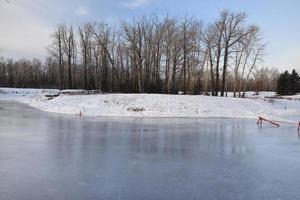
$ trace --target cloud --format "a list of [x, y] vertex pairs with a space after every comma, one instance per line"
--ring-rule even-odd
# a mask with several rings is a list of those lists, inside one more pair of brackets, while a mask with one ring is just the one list
[[[47, 1], [43, 0], [14, 0], [9, 3], [3, 4], [0, 8], [0, 27], [3, 27], [0, 32], [0, 56], [17, 59], [22, 58], [26, 58], [30, 59], [35, 57], [43, 59], [47, 56], [47, 47], [51, 42], [50, 36], [53, 32], [53, 28], [58, 24], [63, 23], [72, 23], [77, 20], [74, 17], [75, 14], [79, 16], [87, 15], [89, 11], [87, 7], [81, 6], [74, 7], [69, 4], [71, 0], [67, 0], [63, 2], [56, 0]], [[0, 5], [3, 0], [0, 0]], [[81, 3], [76, 5], [82, 5]]]
[[[11, 58], [20, 58], [24, 57], [29, 58], [37, 57], [43, 59], [46, 53], [46, 48], [49, 43], [49, 36], [51, 33], [51, 28], [49, 24], [32, 12], [34, 9], [41, 10], [39, 6], [41, 5], [39, 1], [32, 2], [28, 1], [25, 5], [20, 1], [14, 1], [14, 3], [1, 7], [0, 16], [0, 26], [5, 28], [1, 29], [0, 36], [0, 56], [3, 56]], [[30, 6], [31, 10], [28, 9]]]
[[87, 7], [82, 6], [78, 8], [77, 8], [75, 12], [76, 15], [79, 16], [83, 16], [88, 14], [89, 12]]
[[130, 1], [123, 2], [123, 5], [126, 7], [130, 9], [135, 9], [139, 7], [143, 6], [150, 3], [151, 0], [128, 0]]

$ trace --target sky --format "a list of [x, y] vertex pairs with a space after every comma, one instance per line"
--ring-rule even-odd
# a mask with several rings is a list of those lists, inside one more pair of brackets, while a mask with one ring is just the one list
[[121, 20], [130, 20], [145, 15], [155, 14], [173, 16], [177, 17], [190, 16], [200, 19], [205, 23], [213, 22], [222, 10], [226, 9], [237, 12], [247, 12], [249, 17], [248, 22], [260, 25], [264, 40], [267, 44], [264, 61], [264, 65], [268, 67], [277, 67], [282, 71], [286, 69], [290, 70], [295, 68], [300, 69], [300, 0], [63, 0], [0, 0], [0, 56], [17, 59], [24, 58], [30, 59], [35, 58], [45, 59], [47, 52], [46, 48], [50, 43], [50, 36], [55, 26], [62, 23], [78, 25], [85, 22], [105, 20], [110, 23], [114, 23]]

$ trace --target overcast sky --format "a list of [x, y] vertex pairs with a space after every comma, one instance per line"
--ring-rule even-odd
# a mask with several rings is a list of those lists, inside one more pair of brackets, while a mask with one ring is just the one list
[[261, 27], [265, 41], [268, 43], [266, 51], [265, 62], [265, 66], [278, 67], [282, 70], [295, 68], [300, 69], [300, 0], [63, 0], [0, 0], [0, 56], [12, 58], [26, 58], [30, 59], [35, 57], [44, 59], [46, 54], [46, 48], [49, 43], [49, 36], [55, 26], [60, 23], [72, 23], [77, 25], [87, 21], [107, 20], [113, 23], [120, 20], [126, 19], [130, 19], [144, 15], [156, 13], [163, 15], [178, 16], [192, 16], [202, 20], [206, 23], [210, 22], [217, 18], [220, 11], [224, 9], [228, 9], [234, 11], [244, 11], [248, 13], [249, 17], [249, 22], [257, 24]]

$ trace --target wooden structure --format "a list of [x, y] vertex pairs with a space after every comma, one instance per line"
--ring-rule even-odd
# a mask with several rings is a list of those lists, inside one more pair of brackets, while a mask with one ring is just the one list
[[261, 126], [263, 122], [264, 121], [269, 123], [275, 126], [280, 127], [280, 125], [279, 124], [275, 122], [264, 118], [259, 116], [257, 123], [257, 124]]
[[[272, 125], [277, 126], [275, 127], [280, 127], [280, 124], [278, 123], [287, 124], [297, 125], [297, 122], [280, 121], [273, 120], [269, 120], [260, 116], [258, 118], [257, 125], [262, 126], [262, 125], [264, 121], [270, 123]], [[298, 122], [298, 126], [297, 130], [300, 136], [300, 121]]]

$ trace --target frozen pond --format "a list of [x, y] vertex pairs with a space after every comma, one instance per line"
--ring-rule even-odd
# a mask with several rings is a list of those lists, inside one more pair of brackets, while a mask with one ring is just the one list
[[300, 142], [296, 130], [296, 126], [289, 126], [278, 128], [268, 127], [258, 128], [253, 120], [221, 119], [155, 119], [109, 118], [93, 118], [73, 116], [65, 116], [41, 112], [21, 104], [6, 102], [0, 102], [0, 200], [84, 200], [104, 199], [147, 200], [157, 199], [168, 200], [213, 199], [222, 200], [238, 199], [289, 200], [300, 198]]

